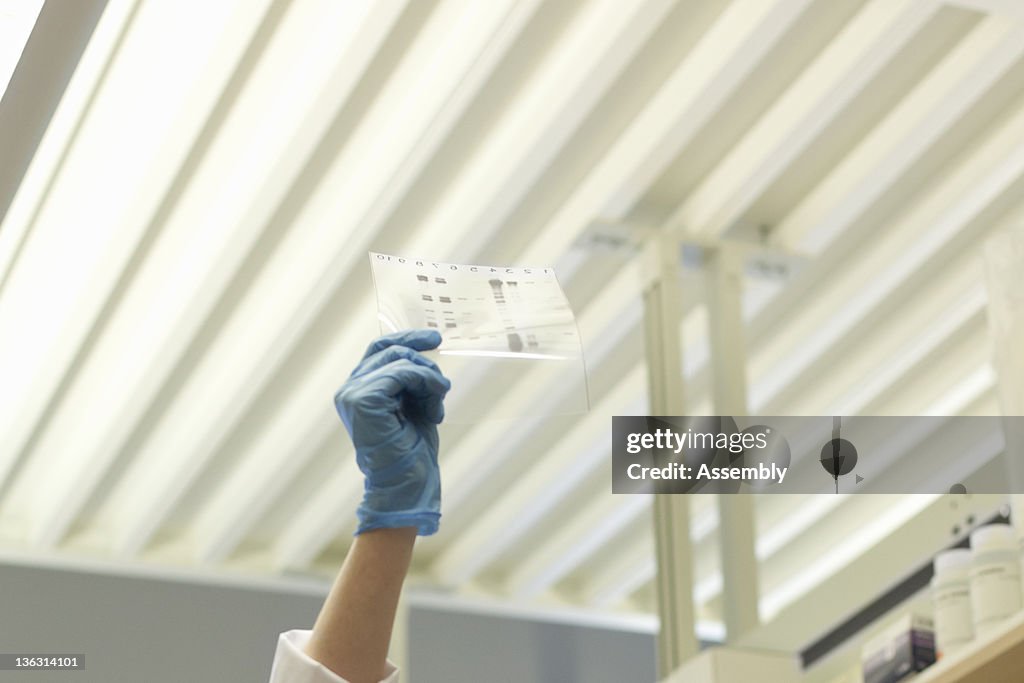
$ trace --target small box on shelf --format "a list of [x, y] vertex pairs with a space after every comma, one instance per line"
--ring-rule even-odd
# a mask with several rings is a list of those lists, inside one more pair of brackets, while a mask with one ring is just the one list
[[934, 625], [932, 618], [924, 615], [908, 613], [896, 621], [876, 636], [867, 641], [862, 649], [862, 668], [864, 683], [895, 683], [925, 669], [936, 661]]

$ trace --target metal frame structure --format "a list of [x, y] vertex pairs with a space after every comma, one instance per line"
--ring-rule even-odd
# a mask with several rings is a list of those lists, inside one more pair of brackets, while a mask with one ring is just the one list
[[[650, 414], [655, 415], [682, 415], [685, 410], [682, 380], [682, 346], [679, 333], [682, 317], [680, 271], [681, 245], [677, 237], [662, 231], [650, 239], [645, 248], [647, 265], [654, 276], [643, 289], [644, 315]], [[689, 502], [686, 497], [656, 493], [654, 503], [654, 527], [657, 567], [656, 579], [659, 617], [658, 650], [659, 674], [663, 677], [667, 676], [698, 651], [693, 607]]]
[[[712, 394], [715, 414], [725, 416], [739, 416], [747, 414], [747, 395], [745, 329], [743, 318], [744, 248], [734, 244], [724, 243], [708, 251], [706, 266], [708, 283], [706, 288], [712, 373]], [[755, 548], [756, 533], [752, 495], [718, 495], [720, 559], [723, 577], [724, 619], [728, 640], [734, 643], [760, 624], [759, 610], [758, 565]]]
[[[679, 332], [682, 320], [681, 293], [681, 261], [684, 242], [677, 231], [667, 228], [652, 232], [645, 245], [646, 272], [651, 275], [643, 290], [650, 414], [655, 415], [685, 415], [682, 346]], [[708, 312], [713, 411], [720, 416], [738, 416], [747, 413], [745, 331], [742, 313], [745, 245], [724, 242], [712, 247], [704, 247], [701, 267], [705, 275], [705, 305]], [[656, 541], [658, 610], [661, 626], [659, 633], [659, 672], [666, 677], [697, 653], [694, 619], [689, 497], [660, 494], [654, 497], [654, 536]], [[755, 549], [756, 533], [752, 495], [717, 495], [719, 551], [722, 573], [723, 615], [728, 642], [737, 642], [759, 626], [758, 560]]]

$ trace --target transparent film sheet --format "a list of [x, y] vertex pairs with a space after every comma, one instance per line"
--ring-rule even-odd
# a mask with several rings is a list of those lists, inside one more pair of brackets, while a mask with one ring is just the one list
[[370, 252], [381, 334], [415, 328], [438, 329], [443, 341], [437, 350], [424, 353], [435, 361], [453, 382], [446, 401], [446, 422], [473, 422], [490, 418], [586, 413], [589, 407], [586, 371], [576, 319], [551, 267], [505, 267], [445, 263]]

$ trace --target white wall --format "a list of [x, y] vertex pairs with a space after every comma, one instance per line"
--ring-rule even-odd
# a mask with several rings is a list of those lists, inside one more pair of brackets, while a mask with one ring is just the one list
[[418, 609], [413, 609], [410, 618], [410, 663], [414, 683], [502, 683], [507, 681], [557, 683], [648, 683], [656, 680], [655, 638], [649, 634], [598, 629], [566, 624], [558, 624]]
[[[0, 671], [0, 680], [39, 681], [66, 680], [78, 683], [256, 683], [267, 680], [278, 633], [291, 628], [309, 628], [323, 599], [319, 596], [180, 582], [61, 569], [0, 564], [0, 653], [84, 653], [86, 658], [86, 671], [64, 674], [45, 672], [13, 674]], [[654, 680], [654, 639], [651, 635], [414, 608], [410, 616], [410, 671], [404, 683], [499, 683], [505, 681], [569, 683], [641, 683]]]
[[0, 652], [83, 653], [86, 661], [85, 672], [41, 672], [34, 674], [0, 672], [0, 680], [55, 680], [96, 683], [234, 683], [267, 681], [278, 632], [313, 623], [321, 602], [317, 597], [180, 583], [132, 577], [92, 574], [73, 571], [16, 566], [0, 566]]

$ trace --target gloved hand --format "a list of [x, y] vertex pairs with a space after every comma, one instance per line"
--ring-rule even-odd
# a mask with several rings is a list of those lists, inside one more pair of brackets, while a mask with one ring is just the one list
[[362, 360], [335, 396], [335, 406], [353, 441], [358, 466], [365, 475], [364, 498], [357, 511], [359, 525], [356, 534], [378, 528], [417, 527], [419, 536], [437, 532], [440, 515], [440, 477], [438, 463], [438, 425], [444, 417], [443, 398], [451, 386], [436, 364], [417, 352], [437, 348], [442, 337], [436, 330], [410, 330], [380, 337], [370, 344]]

